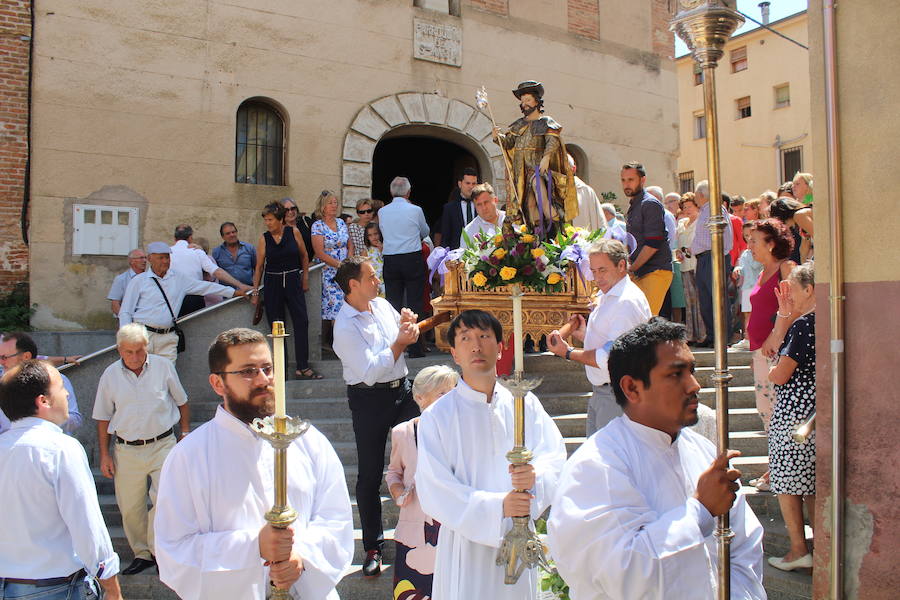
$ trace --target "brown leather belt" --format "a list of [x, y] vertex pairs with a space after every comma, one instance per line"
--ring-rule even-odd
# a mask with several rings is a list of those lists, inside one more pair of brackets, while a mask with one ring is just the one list
[[161, 434], [154, 438], [142, 440], [137, 440], [127, 441], [117, 435], [116, 436], [116, 442], [128, 445], [135, 446], [139, 446], [146, 445], [165, 438], [173, 434], [173, 430], [169, 429]]
[[176, 327], [162, 328], [157, 328], [144, 324], [144, 327], [149, 331], [158, 334], [167, 334], [175, 331]]
[[368, 385], [364, 383], [351, 384], [347, 387], [362, 389], [395, 389], [401, 387], [402, 384], [405, 378], [401, 378], [388, 382], [379, 382], [372, 385]]
[[29, 579], [7, 578], [0, 578], [0, 581], [9, 584], [13, 584], [32, 585], [36, 587], [46, 587], [60, 585], [70, 583], [80, 577], [86, 576], [86, 571], [83, 569], [80, 570], [68, 576], [44, 579]]

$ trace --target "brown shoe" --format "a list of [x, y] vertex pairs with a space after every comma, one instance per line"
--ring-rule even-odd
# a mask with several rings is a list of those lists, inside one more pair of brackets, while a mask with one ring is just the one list
[[368, 550], [366, 556], [366, 558], [363, 564], [362, 569], [363, 576], [366, 578], [372, 578], [380, 576], [381, 572], [382, 558], [382, 553], [378, 550]]

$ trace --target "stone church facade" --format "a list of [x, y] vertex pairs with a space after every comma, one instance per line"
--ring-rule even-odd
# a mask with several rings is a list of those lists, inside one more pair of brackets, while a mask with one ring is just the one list
[[[360, 197], [388, 198], [386, 183], [392, 175], [407, 174], [413, 182], [413, 197], [432, 219], [446, 200], [460, 167], [475, 166], [483, 179], [496, 184], [503, 176], [502, 158], [490, 135], [490, 118], [475, 108], [474, 90], [485, 85], [498, 123], [505, 127], [520, 114], [511, 90], [521, 80], [536, 79], [545, 83], [547, 112], [563, 124], [563, 136], [579, 166], [579, 174], [599, 192], [614, 191], [625, 206], [618, 180], [621, 163], [642, 160], [653, 183], [673, 188], [678, 132], [676, 79], [666, 0], [624, 3], [607, 0], [248, 0], [227, 3], [210, 0], [163, 0], [135, 3], [47, 0], [36, 5], [31, 36], [29, 186], [0, 196], [0, 244], [13, 244], [26, 262], [31, 301], [38, 305], [32, 324], [41, 329], [109, 328], [115, 325], [104, 297], [114, 276], [126, 268], [124, 251], [157, 240], [171, 242], [175, 224], [188, 223], [214, 247], [222, 221], [236, 222], [241, 240], [254, 243], [263, 229], [259, 213], [265, 203], [290, 196], [308, 213], [321, 189], [335, 190], [349, 214]], [[15, 216], [25, 202], [27, 251], [22, 248], [23, 228]], [[18, 5], [27, 18], [32, 3], [2, 0], [3, 5]]]

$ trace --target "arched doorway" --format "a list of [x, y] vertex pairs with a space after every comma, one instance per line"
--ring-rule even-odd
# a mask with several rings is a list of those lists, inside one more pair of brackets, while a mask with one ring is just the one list
[[[383, 97], [367, 104], [357, 113], [345, 137], [342, 158], [342, 204], [351, 209], [360, 198], [375, 197], [389, 201], [389, 183], [392, 178], [401, 174], [410, 178], [413, 188], [412, 196], [423, 208], [431, 225], [439, 217], [443, 206], [456, 183], [455, 178], [464, 166], [474, 166], [481, 180], [494, 183], [504, 177], [503, 161], [499, 147], [491, 141], [491, 121], [473, 106], [459, 100], [446, 98], [435, 94], [404, 92]], [[505, 200], [505, 186], [496, 186], [498, 198]]]
[[376, 146], [372, 164], [372, 180], [371, 197], [387, 202], [391, 200], [389, 185], [395, 176], [406, 176], [412, 184], [411, 200], [423, 209], [427, 222], [433, 228], [440, 217], [444, 205], [457, 186], [457, 176], [464, 168], [469, 167], [479, 171], [478, 161], [473, 154], [457, 144], [439, 138], [416, 135], [385, 136]]

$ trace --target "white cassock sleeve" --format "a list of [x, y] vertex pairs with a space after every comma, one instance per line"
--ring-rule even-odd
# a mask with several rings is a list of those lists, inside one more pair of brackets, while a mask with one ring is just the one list
[[535, 470], [536, 483], [533, 491], [535, 498], [532, 504], [532, 519], [538, 519], [551, 503], [558, 485], [559, 476], [567, 458], [567, 453], [564, 440], [552, 418], [547, 414], [537, 397], [530, 393], [526, 397], [526, 415], [532, 416], [532, 422], [526, 426], [525, 446], [532, 450], [534, 457], [531, 463]]
[[[202, 532], [209, 529], [209, 516], [212, 502], [205, 485], [195, 484], [208, 480], [205, 457], [191, 452], [172, 452], [168, 455], [161, 473], [155, 519], [156, 557], [159, 564], [160, 579], [184, 599], [213, 598], [213, 594], [227, 590], [245, 590], [247, 598], [264, 597], [263, 578], [259, 577], [262, 562], [259, 551], [259, 526], [221, 531]], [[227, 499], [218, 499], [224, 510]]]
[[[550, 547], [560, 573], [569, 584], [575, 599], [606, 598], [622, 599], [711, 598], [715, 583], [713, 569], [706, 552], [706, 540], [713, 532], [715, 520], [703, 505], [693, 497], [662, 514], [653, 511], [630, 477], [628, 468], [616, 455], [603, 464], [598, 460], [577, 460], [568, 466], [561, 478], [548, 525]], [[745, 519], [745, 499], [739, 495], [737, 506], [731, 512], [737, 526], [733, 559], [737, 563], [749, 559], [755, 537], [760, 558], [762, 529], [750, 510], [750, 519]], [[733, 563], [732, 599], [753, 599], [766, 597], [761, 585], [761, 576], [753, 583], [750, 570]]]
[[423, 512], [441, 523], [442, 527], [447, 527], [470, 541], [490, 547], [499, 547], [503, 533], [504, 521], [502, 504], [507, 492], [492, 492], [476, 489], [459, 481], [453, 472], [446, 445], [460, 443], [455, 440], [445, 440], [441, 437], [443, 432], [432, 413], [427, 411], [421, 415], [418, 427], [418, 462], [415, 477], [416, 489]]
[[296, 596], [303, 599], [324, 599], [335, 587], [351, 562], [354, 548], [352, 511], [343, 468], [336, 452], [324, 436], [316, 430], [311, 429], [301, 438], [309, 455], [315, 458], [316, 491], [310, 521], [305, 527], [298, 523], [294, 524], [294, 548], [303, 559], [304, 571], [292, 588]]

